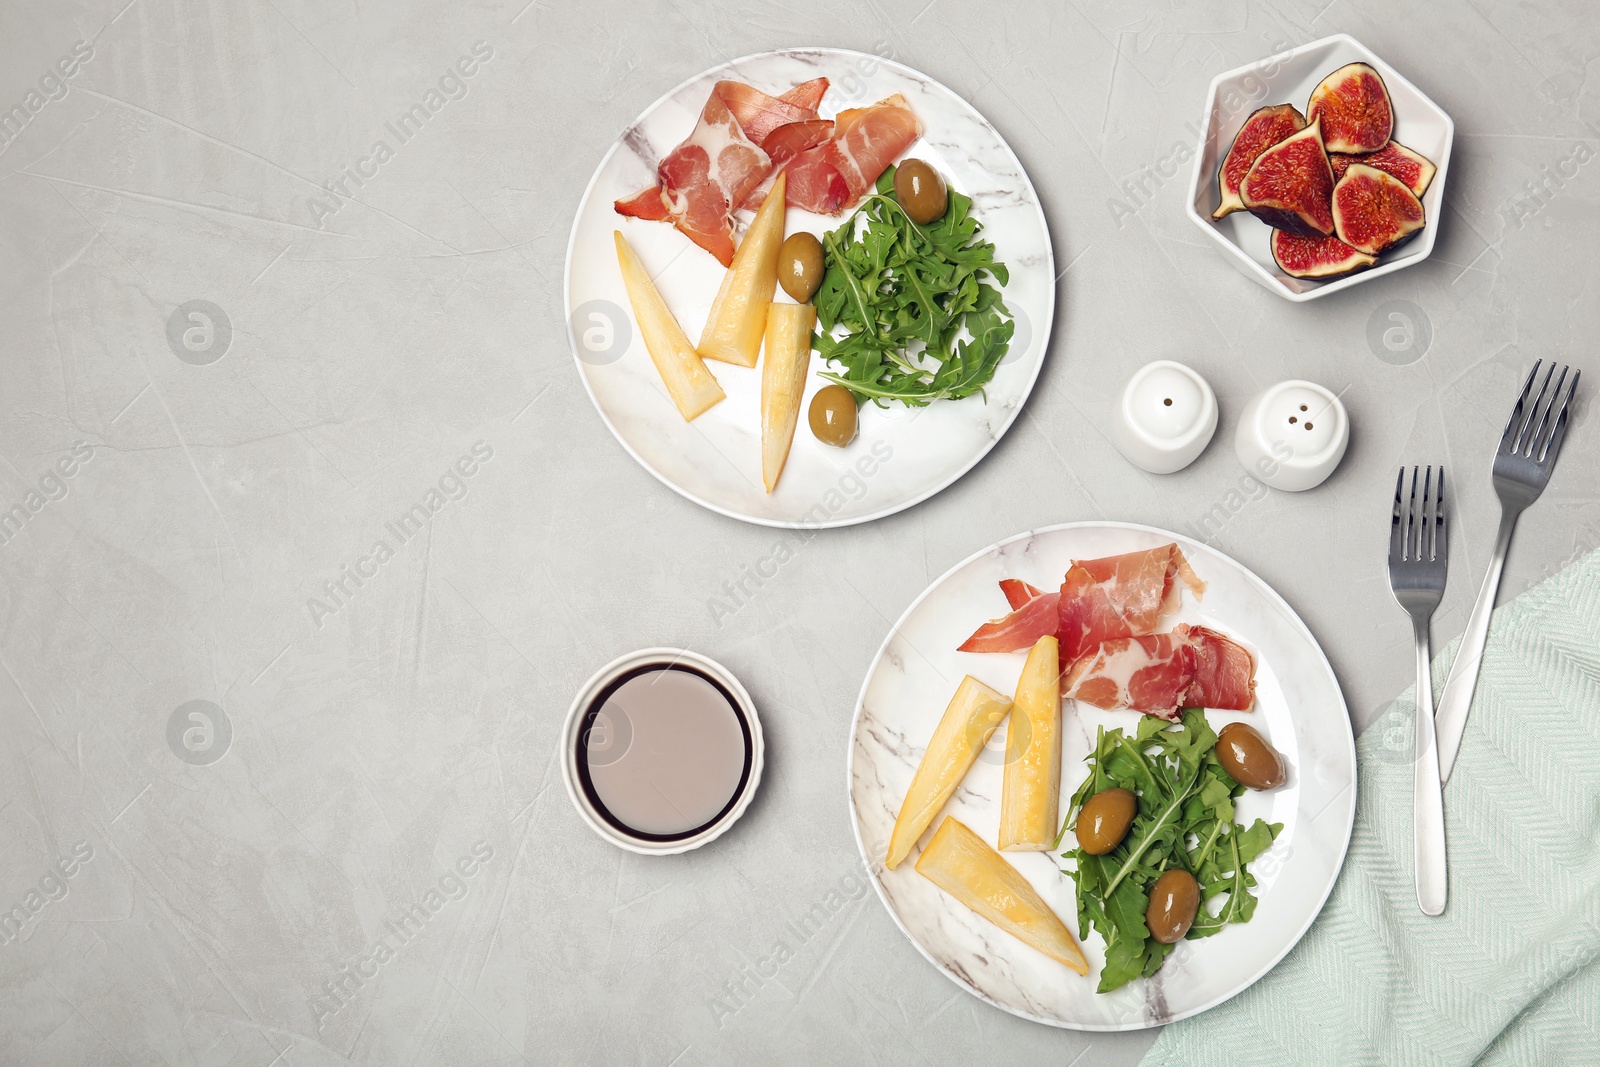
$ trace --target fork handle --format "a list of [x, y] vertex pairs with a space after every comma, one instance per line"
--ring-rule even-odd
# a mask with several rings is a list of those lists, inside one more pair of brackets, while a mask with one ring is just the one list
[[1417, 661], [1416, 706], [1416, 751], [1414, 787], [1414, 849], [1417, 897], [1420, 910], [1426, 915], [1437, 916], [1444, 911], [1447, 899], [1447, 865], [1442, 793], [1433, 717], [1428, 618], [1424, 616], [1413, 619]]
[[1448, 780], [1456, 759], [1475, 688], [1497, 592], [1510, 542], [1520, 511], [1503, 507], [1501, 521], [1489, 567], [1450, 671], [1444, 684], [1435, 717], [1441, 782]]

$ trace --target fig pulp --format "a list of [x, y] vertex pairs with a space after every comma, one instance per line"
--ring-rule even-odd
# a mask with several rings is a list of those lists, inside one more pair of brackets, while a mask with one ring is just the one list
[[1332, 211], [1337, 237], [1352, 248], [1369, 255], [1376, 255], [1426, 225], [1424, 211], [1420, 202], [1404, 182], [1389, 173], [1361, 163], [1353, 163], [1333, 190]]
[[1271, 237], [1271, 249], [1274, 260], [1285, 273], [1297, 278], [1323, 279], [1345, 274], [1377, 263], [1377, 258], [1351, 247], [1333, 236], [1320, 236], [1308, 237], [1292, 234], [1282, 230], [1274, 230]]
[[1241, 127], [1219, 169], [1218, 179], [1220, 203], [1211, 218], [1220, 219], [1233, 212], [1245, 209], [1239, 195], [1239, 187], [1252, 164], [1267, 149], [1279, 143], [1306, 125], [1306, 120], [1294, 106], [1287, 104], [1262, 107], [1251, 114]]
[[1394, 141], [1390, 141], [1377, 151], [1364, 155], [1330, 154], [1329, 158], [1336, 181], [1342, 178], [1350, 165], [1354, 163], [1361, 163], [1389, 173], [1404, 182], [1416, 196], [1421, 197], [1430, 183], [1436, 171], [1435, 165], [1425, 157]]
[[1240, 197], [1246, 208], [1270, 226], [1306, 236], [1331, 234], [1334, 228], [1331, 201], [1334, 179], [1323, 145], [1318, 121], [1314, 118], [1310, 125], [1263, 152], [1251, 166], [1240, 186]]
[[1321, 119], [1323, 143], [1329, 153], [1360, 154], [1378, 151], [1388, 142], [1393, 128], [1393, 108], [1383, 80], [1376, 70], [1364, 63], [1352, 63], [1338, 69], [1323, 80], [1311, 93], [1307, 111], [1308, 120]]

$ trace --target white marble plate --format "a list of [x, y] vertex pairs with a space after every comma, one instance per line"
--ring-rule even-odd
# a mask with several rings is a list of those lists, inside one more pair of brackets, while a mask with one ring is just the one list
[[[878, 56], [838, 49], [793, 49], [750, 56], [707, 71], [678, 86], [646, 110], [604, 156], [577, 210], [567, 256], [564, 292], [570, 341], [584, 385], [610, 431], [647, 470], [684, 496], [726, 516], [775, 527], [822, 528], [870, 521], [908, 508], [951, 484], [980, 460], [1007, 430], [1034, 385], [1049, 337], [1054, 307], [1054, 263], [1046, 222], [1031, 182], [999, 133], [967, 102], [927, 76]], [[863, 407], [859, 437], [843, 451], [817, 442], [802, 417], [782, 479], [771, 496], [762, 491], [758, 401], [761, 370], [710, 363], [727, 399], [688, 424], [680, 417], [664, 390], [634, 325], [617, 266], [612, 235], [619, 228], [634, 247], [692, 342], [697, 340], [723, 274], [721, 264], [667, 224], [620, 217], [612, 202], [653, 182], [656, 161], [689, 134], [717, 79], [738, 78], [774, 95], [821, 74], [832, 81], [821, 108], [824, 117], [903, 92], [926, 131], [905, 153], [928, 161], [957, 189], [973, 198], [975, 213], [1011, 274], [1003, 298], [1018, 320], [1014, 342], [984, 397], [936, 403], [918, 411]], [[790, 208], [786, 228], [821, 233], [842, 221]], [[804, 403], [827, 382], [810, 377]]]
[[[1086, 1030], [1132, 1030], [1171, 1022], [1210, 1008], [1249, 986], [1288, 952], [1319, 912], [1342, 866], [1354, 818], [1356, 774], [1354, 740], [1347, 709], [1329, 662], [1295, 612], [1259, 578], [1223, 554], [1176, 534], [1131, 524], [1092, 522], [1050, 527], [1011, 538], [966, 559], [933, 583], [899, 619], [870, 668], [857, 705], [849, 761], [849, 784], [858, 846], [890, 915], [924, 955], [962, 988], [1011, 1013], [1055, 1026]], [[929, 737], [962, 675], [969, 674], [1003, 692], [1013, 692], [1026, 654], [964, 654], [954, 650], [980, 623], [1007, 611], [997, 581], [1016, 576], [1046, 590], [1057, 587], [1071, 561], [1155, 547], [1176, 541], [1209, 588], [1198, 603], [1187, 593], [1175, 622], [1206, 623], [1240, 640], [1258, 657], [1257, 707], [1248, 713], [1207, 712], [1212, 726], [1247, 719], [1286, 757], [1289, 780], [1275, 791], [1243, 795], [1237, 816], [1247, 823], [1258, 817], [1285, 824], [1272, 849], [1253, 862], [1260, 904], [1252, 920], [1207, 939], [1181, 943], [1156, 975], [1103, 995], [1094, 993], [1105, 954], [1098, 934], [1082, 942], [1092, 970], [1082, 978], [975, 915], [913, 870], [914, 856], [890, 872], [881, 863], [895, 817]], [[945, 809], [993, 842], [998, 826], [1005, 728], [1001, 728]], [[1135, 713], [1103, 711], [1069, 702], [1064, 707], [1062, 803], [1081, 784], [1097, 725], [1132, 727]], [[1076, 934], [1075, 888], [1052, 853], [1007, 854]]]

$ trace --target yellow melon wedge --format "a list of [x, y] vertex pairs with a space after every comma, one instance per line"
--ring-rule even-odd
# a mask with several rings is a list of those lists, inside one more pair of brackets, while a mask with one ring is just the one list
[[894, 869], [905, 859], [918, 839], [944, 806], [1011, 707], [1011, 700], [970, 676], [965, 676], [948, 705], [929, 743], [903, 802], [892, 833], [885, 862], [887, 868]]
[[785, 173], [781, 171], [738, 248], [731, 265], [724, 277], [707, 319], [697, 350], [700, 356], [746, 367], [754, 367], [758, 360], [768, 313], [776, 288], [780, 252], [784, 237]]
[[974, 912], [1081, 975], [1088, 975], [1089, 965], [1073, 935], [1022, 874], [972, 830], [953, 817], [946, 817], [916, 862], [915, 869]]
[[644, 267], [620, 231], [615, 231], [615, 241], [619, 264], [632, 308], [647, 349], [675, 405], [686, 420], [692, 420], [723, 399], [725, 394], [687, 339]]
[[811, 350], [812, 330], [816, 320], [814, 305], [773, 303], [768, 310], [765, 333], [765, 361], [762, 366], [761, 403], [762, 471], [766, 492], [772, 492], [785, 465], [797, 424]]
[[1056, 636], [1042, 636], [1030, 651], [1018, 683], [1008, 726], [998, 845], [1001, 851], [1050, 851], [1058, 829], [1058, 805], [1061, 767], [1060, 748], [1059, 648]]

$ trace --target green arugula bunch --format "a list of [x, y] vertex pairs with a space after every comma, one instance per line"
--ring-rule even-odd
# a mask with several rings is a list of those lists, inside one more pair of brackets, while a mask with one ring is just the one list
[[842, 370], [820, 375], [881, 406], [892, 400], [917, 408], [938, 399], [959, 399], [983, 391], [1009, 347], [1015, 325], [998, 291], [1010, 280], [1006, 266], [994, 260], [994, 245], [977, 238], [981, 225], [970, 215], [971, 199], [951, 189], [946, 214], [926, 226], [912, 222], [893, 195], [894, 166], [878, 179], [875, 192], [838, 228], [823, 235], [825, 275], [814, 298], [820, 329], [813, 337], [813, 348]]
[[1151, 886], [1165, 870], [1178, 866], [1192, 873], [1201, 887], [1201, 907], [1187, 936], [1191, 940], [1216, 934], [1231, 922], [1247, 922], [1255, 911], [1254, 880], [1246, 865], [1269, 848], [1283, 825], [1257, 819], [1247, 830], [1235, 821], [1234, 801], [1244, 790], [1223, 768], [1214, 752], [1217, 738], [1200, 709], [1189, 708], [1176, 725], [1155, 717], [1142, 718], [1132, 738], [1119, 729], [1098, 730], [1094, 752], [1087, 758], [1092, 772], [1071, 799], [1072, 820], [1061, 829], [1063, 839], [1087, 798], [1108, 788], [1127, 788], [1138, 797], [1137, 814], [1122, 844], [1104, 856], [1092, 856], [1077, 848], [1061, 854], [1076, 861], [1076, 870], [1065, 871], [1077, 884], [1080, 937], [1086, 937], [1091, 926], [1105, 938], [1107, 958], [1097, 991], [1103, 993], [1157, 972], [1173, 948], [1151, 939], [1145, 920]]

